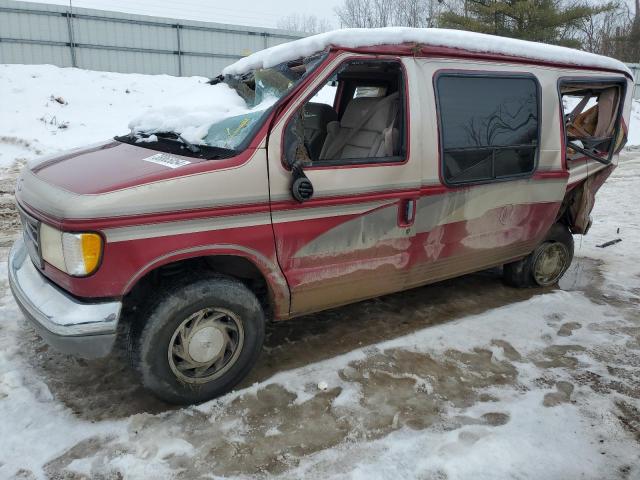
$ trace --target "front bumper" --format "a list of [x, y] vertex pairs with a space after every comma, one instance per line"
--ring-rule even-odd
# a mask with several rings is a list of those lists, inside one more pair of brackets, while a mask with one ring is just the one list
[[122, 305], [119, 301], [89, 303], [80, 301], [60, 289], [42, 275], [33, 264], [28, 254], [24, 241], [21, 237], [14, 244], [9, 255], [8, 265], [9, 273], [9, 282], [14, 298], [26, 317], [32, 322], [38, 332], [46, 342], [62, 352], [85, 358], [97, 358], [106, 356], [111, 350], [116, 338], [116, 332]]

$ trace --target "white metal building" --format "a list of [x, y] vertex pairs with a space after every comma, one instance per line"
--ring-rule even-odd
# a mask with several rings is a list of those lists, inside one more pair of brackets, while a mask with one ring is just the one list
[[49, 64], [65, 67], [76, 66], [80, 68], [117, 72], [154, 74], [163, 73], [182, 76], [199, 75], [210, 77], [217, 75], [223, 67], [242, 57], [261, 49], [298, 38], [300, 34], [274, 29], [241, 26], [137, 15], [115, 12], [55, 5], [7, 0], [0, 0], [0, 63]]

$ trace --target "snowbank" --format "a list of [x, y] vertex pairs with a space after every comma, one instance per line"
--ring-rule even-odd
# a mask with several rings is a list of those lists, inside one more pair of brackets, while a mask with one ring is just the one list
[[540, 43], [456, 30], [424, 28], [387, 27], [376, 29], [342, 29], [315, 35], [260, 51], [246, 57], [225, 68], [222, 72], [226, 75], [241, 74], [255, 68], [267, 68], [321, 51], [332, 45], [337, 45], [350, 48], [387, 44], [420, 43], [427, 45], [462, 49], [472, 51], [524, 57], [534, 60], [541, 60], [585, 66], [618, 70], [631, 73], [625, 64], [615, 59], [564, 47], [548, 45]]
[[632, 108], [628, 136], [628, 146], [640, 146], [640, 100], [634, 100], [632, 104]]
[[102, 141], [128, 132], [128, 122], [148, 110], [184, 98], [205, 100], [212, 90], [205, 77], [189, 77], [181, 78], [165, 75], [124, 74], [55, 67], [50, 65], [0, 65], [0, 162], [0, 166], [9, 166], [17, 159], [28, 160], [42, 154], [50, 154]]

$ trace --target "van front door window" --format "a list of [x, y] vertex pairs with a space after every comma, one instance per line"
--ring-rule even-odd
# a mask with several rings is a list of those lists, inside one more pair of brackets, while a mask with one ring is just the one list
[[305, 165], [328, 166], [342, 164], [400, 161], [404, 158], [404, 89], [402, 68], [397, 61], [367, 61], [347, 62], [310, 99], [302, 105], [288, 126], [285, 138], [285, 161], [291, 166], [302, 158]]

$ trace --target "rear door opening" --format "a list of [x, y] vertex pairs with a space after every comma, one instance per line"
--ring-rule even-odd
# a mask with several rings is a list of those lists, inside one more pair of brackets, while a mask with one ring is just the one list
[[584, 159], [586, 157], [608, 165], [614, 154], [618, 153], [624, 146], [626, 142], [626, 133], [622, 118], [623, 100], [625, 96], [626, 81], [623, 77], [609, 80], [595, 79], [561, 80], [559, 87], [561, 104], [563, 109], [563, 121], [566, 151], [566, 157], [568, 161]]
[[[591, 79], [562, 79], [559, 84], [559, 92], [563, 116], [563, 126], [566, 166], [570, 174], [569, 181], [570, 185], [557, 218], [567, 225], [573, 234], [586, 234], [591, 226], [591, 211], [594, 205], [596, 193], [613, 169], [612, 162], [613, 156], [621, 151], [627, 141], [626, 130], [622, 116], [623, 106], [626, 90], [626, 79], [617, 77], [610, 79], [595, 78]], [[596, 168], [593, 160], [603, 164]]]

